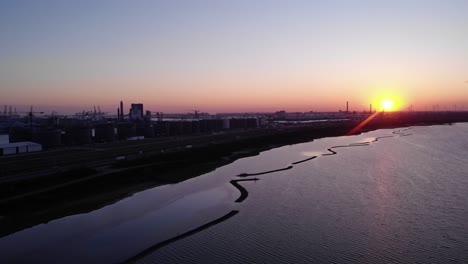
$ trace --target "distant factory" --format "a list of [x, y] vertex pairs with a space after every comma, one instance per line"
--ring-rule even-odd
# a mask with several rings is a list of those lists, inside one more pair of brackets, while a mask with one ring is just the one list
[[[3, 133], [2, 151], [1, 155], [7, 155], [41, 150], [64, 146], [73, 146], [98, 143], [158, 137], [166, 137], [215, 133], [229, 130], [244, 129], [255, 129], [266, 125], [266, 117], [230, 116], [218, 117], [194, 110], [194, 114], [169, 115], [169, 118], [165, 118], [163, 112], [153, 112], [144, 109], [143, 103], [132, 103], [126, 112], [124, 102], [120, 101], [115, 116], [103, 114], [99, 106], [90, 111], [85, 111], [78, 113], [73, 117], [57, 116], [59, 115], [41, 116], [44, 112], [35, 112], [31, 110], [26, 116], [20, 117], [12, 110], [6, 110], [0, 129], [0, 140]], [[3, 139], [8, 135], [9, 142]], [[13, 143], [17, 145], [7, 146]]]
[[[87, 111], [83, 111], [72, 116], [61, 116], [54, 112], [46, 116], [43, 112], [33, 111], [32, 106], [28, 112], [16, 111], [16, 108], [6, 106], [0, 114], [0, 155], [12, 155], [33, 152], [66, 146], [76, 146], [108, 142], [134, 140], [159, 137], [173, 138], [180, 136], [185, 136], [228, 133], [235, 131], [266, 128], [275, 130], [293, 126], [312, 126], [316, 128], [331, 128], [337, 126], [341, 123], [360, 123], [376, 112], [375, 106], [371, 105], [366, 109], [359, 112], [351, 110], [351, 104], [346, 100], [345, 109], [334, 112], [288, 112], [282, 110], [271, 113], [231, 113], [211, 115], [199, 110], [191, 110], [184, 114], [166, 114], [145, 109], [143, 103], [133, 103], [126, 109], [123, 101], [120, 101], [116, 114], [109, 114], [102, 112], [99, 106]], [[411, 105], [408, 112], [383, 113], [373, 118], [371, 123], [376, 124], [388, 122], [397, 123], [411, 123], [417, 120], [429, 123], [449, 120], [454, 122], [458, 120], [465, 120], [466, 111], [452, 112], [414, 112]]]
[[[143, 113], [143, 104], [139, 103], [140, 104], [131, 104], [131, 106], [129, 116], [131, 121], [143, 121], [144, 118]], [[150, 115], [151, 115], [150, 111], [149, 114]]]

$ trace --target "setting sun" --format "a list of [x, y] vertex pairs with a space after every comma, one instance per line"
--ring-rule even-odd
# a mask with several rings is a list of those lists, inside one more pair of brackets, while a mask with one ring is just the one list
[[381, 102], [382, 109], [385, 111], [389, 111], [393, 109], [395, 104], [393, 100], [386, 99]]

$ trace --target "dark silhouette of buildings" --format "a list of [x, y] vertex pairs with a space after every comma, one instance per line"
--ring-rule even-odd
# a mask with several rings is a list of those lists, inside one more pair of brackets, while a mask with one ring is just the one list
[[137, 120], [141, 121], [144, 120], [143, 104], [139, 103], [140, 104], [131, 104], [130, 115], [130, 120], [134, 121]]

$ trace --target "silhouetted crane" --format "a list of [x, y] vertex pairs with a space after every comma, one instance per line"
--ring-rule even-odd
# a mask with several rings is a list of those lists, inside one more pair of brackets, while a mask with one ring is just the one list
[[32, 118], [34, 114], [41, 114], [45, 113], [41, 111], [42, 112], [37, 112], [33, 111], [33, 105], [32, 107], [31, 105], [30, 110], [31, 111], [27, 112], [29, 117]]
[[33, 118], [34, 114], [44, 114], [44, 112], [40, 111], [41, 112], [37, 112], [33, 111], [33, 107], [31, 105], [30, 110], [31, 111], [21, 112], [21, 111], [17, 113], [21, 113], [25, 114], [23, 113], [27, 114], [27, 116], [31, 119]]
[[194, 118], [195, 119], [199, 120], [199, 114], [200, 110], [186, 110], [188, 111], [192, 111], [195, 113], [193, 114]]
[[19, 113], [23, 113], [27, 114], [31, 128], [32, 128], [34, 114], [44, 114], [44, 112], [40, 111], [41, 112], [37, 112], [33, 111], [33, 106], [31, 106], [30, 109], [30, 111], [26, 112], [17, 112]]
[[192, 110], [194, 111], [194, 115], [195, 119], [199, 120], [199, 110]]

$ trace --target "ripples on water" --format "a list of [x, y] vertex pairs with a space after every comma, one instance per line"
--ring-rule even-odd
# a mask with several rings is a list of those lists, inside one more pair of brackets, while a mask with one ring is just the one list
[[[264, 152], [259, 156], [242, 159], [215, 171], [179, 184], [151, 189], [91, 213], [68, 217], [28, 229], [0, 239], [0, 246], [3, 250], [0, 260], [59, 260], [78, 263], [83, 261], [99, 263], [118, 262], [134, 256], [148, 248], [155, 247], [136, 259], [142, 263], [390, 263], [465, 263], [468, 259], [468, 166], [466, 160], [468, 156], [468, 124], [449, 126], [414, 127], [410, 130], [381, 130], [357, 136], [322, 139], [307, 143], [283, 147]], [[240, 195], [239, 190], [229, 181], [257, 177], [259, 181], [238, 181], [249, 194], [239, 203], [234, 202]], [[225, 221], [208, 226], [199, 232], [190, 232], [232, 211], [238, 212]], [[161, 247], [156, 246], [167, 239], [171, 242]], [[247, 178], [235, 177], [243, 172]]]
[[[296, 166], [290, 170], [262, 177], [258, 184], [244, 184], [250, 194], [248, 200], [241, 206], [239, 215], [204, 232], [170, 245], [141, 260], [145, 263], [169, 263], [173, 262], [192, 263], [250, 263], [254, 262], [271, 263], [285, 262], [296, 263], [466, 263], [468, 259], [468, 198], [468, 167], [462, 158], [468, 156], [467, 125], [456, 125], [452, 127], [413, 127], [412, 137], [397, 133], [395, 137], [381, 139], [368, 147], [335, 149], [340, 155], [322, 157]], [[307, 150], [314, 147], [314, 142], [300, 145], [304, 153], [319, 153]], [[354, 141], [360, 143], [375, 141], [376, 137], [369, 137]]]

